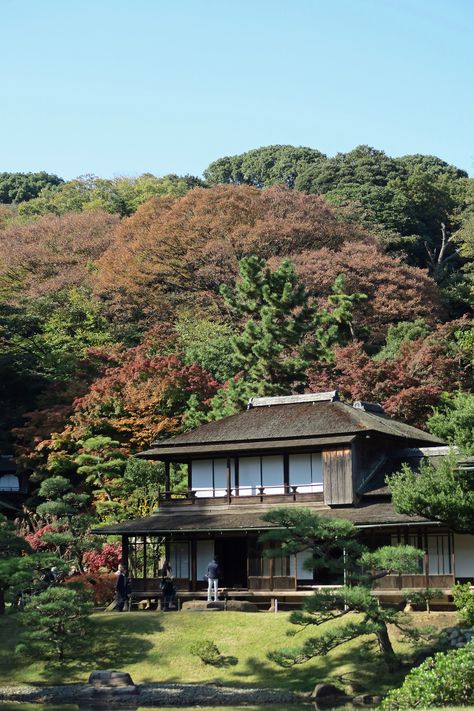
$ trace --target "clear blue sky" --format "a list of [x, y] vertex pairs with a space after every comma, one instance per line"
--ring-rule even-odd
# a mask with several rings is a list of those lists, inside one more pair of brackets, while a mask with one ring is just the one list
[[314, 147], [330, 155], [366, 143], [395, 156], [410, 153], [432, 153], [474, 174], [474, 81], [474, 0], [166, 0], [0, 0], [0, 42], [1, 90], [0, 171], [49, 171], [67, 178], [90, 172], [105, 177], [151, 172], [160, 175], [170, 172], [200, 174], [213, 159], [265, 145], [283, 143]]

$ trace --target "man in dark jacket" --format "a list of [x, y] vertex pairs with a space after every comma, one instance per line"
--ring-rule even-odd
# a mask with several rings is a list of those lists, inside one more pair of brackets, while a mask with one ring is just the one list
[[116, 581], [115, 588], [116, 592], [115, 609], [118, 611], [123, 611], [124, 606], [127, 600], [128, 592], [128, 583], [127, 578], [126, 571], [125, 567], [121, 564], [119, 564], [118, 569], [116, 573]]
[[214, 601], [218, 601], [218, 589], [219, 567], [217, 556], [215, 556], [212, 561], [208, 565], [207, 569], [208, 589], [208, 602], [211, 602], [211, 594], [213, 593], [214, 597]]

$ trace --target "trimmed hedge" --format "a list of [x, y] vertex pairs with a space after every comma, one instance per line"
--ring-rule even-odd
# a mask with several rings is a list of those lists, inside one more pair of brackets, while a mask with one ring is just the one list
[[377, 708], [386, 711], [392, 711], [400, 709], [410, 709], [436, 707], [447, 705], [474, 705], [474, 644], [470, 643], [463, 648], [437, 654], [432, 658], [428, 659], [418, 667], [410, 671], [401, 687], [390, 692]]

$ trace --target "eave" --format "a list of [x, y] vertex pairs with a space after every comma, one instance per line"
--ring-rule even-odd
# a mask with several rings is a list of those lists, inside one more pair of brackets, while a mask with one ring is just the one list
[[[206, 534], [228, 532], [232, 531], [241, 534], [250, 532], [257, 533], [277, 526], [261, 519], [262, 514], [278, 507], [262, 505], [258, 507], [258, 512], [253, 505], [246, 510], [235, 511], [230, 507], [224, 506], [220, 509], [212, 512], [199, 510], [169, 513], [164, 511], [145, 518], [100, 527], [92, 530], [92, 533], [103, 535], [144, 535], [195, 534], [202, 533]], [[322, 503], [310, 504], [292, 504], [291, 509], [309, 509], [314, 513], [322, 516], [352, 521], [355, 526], [372, 527], [392, 525], [431, 524], [428, 520], [418, 516], [412, 517], [396, 512], [390, 502], [365, 502], [358, 506], [330, 507]]]
[[185, 445], [171, 445], [165, 441], [162, 446], [156, 446], [151, 449], [139, 453], [135, 456], [147, 459], [154, 459], [164, 461], [188, 461], [193, 458], [212, 455], [225, 454], [229, 456], [233, 454], [240, 455], [257, 451], [266, 453], [277, 451], [285, 452], [296, 451], [301, 452], [328, 446], [335, 446], [351, 444], [357, 436], [356, 434], [346, 434], [348, 435], [325, 437], [315, 437], [311, 438], [305, 437], [285, 439], [270, 439], [249, 441], [225, 442]]

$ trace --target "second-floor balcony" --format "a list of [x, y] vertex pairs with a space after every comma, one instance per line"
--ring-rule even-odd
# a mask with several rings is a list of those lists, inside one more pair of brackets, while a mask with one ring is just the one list
[[253, 485], [234, 487], [203, 488], [165, 491], [160, 489], [158, 493], [160, 504], [168, 505], [177, 503], [209, 505], [227, 503], [245, 504], [261, 502], [265, 500], [286, 502], [299, 500], [318, 501], [323, 501], [323, 489], [322, 484], [304, 484]]

